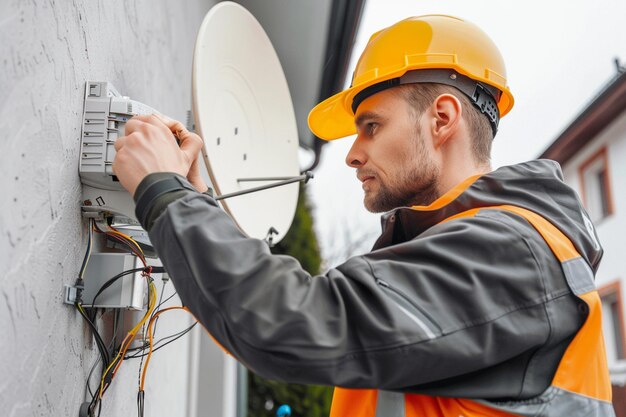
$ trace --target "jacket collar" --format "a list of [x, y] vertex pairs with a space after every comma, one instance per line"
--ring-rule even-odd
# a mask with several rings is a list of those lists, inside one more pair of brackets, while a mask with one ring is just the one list
[[373, 249], [377, 249], [410, 240], [429, 228], [449, 217], [473, 207], [464, 208], [456, 203], [459, 197], [481, 177], [481, 175], [476, 175], [467, 178], [455, 186], [443, 195], [427, 206], [400, 207], [384, 214], [381, 219], [382, 233], [376, 242]]

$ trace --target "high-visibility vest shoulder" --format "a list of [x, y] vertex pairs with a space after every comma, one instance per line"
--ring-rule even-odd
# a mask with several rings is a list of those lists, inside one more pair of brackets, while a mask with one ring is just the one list
[[580, 307], [588, 309], [587, 319], [569, 345], [560, 361], [550, 386], [540, 395], [530, 400], [496, 403], [482, 400], [427, 396], [419, 394], [408, 394], [370, 389], [353, 389], [335, 388], [330, 417], [517, 417], [522, 416], [545, 417], [615, 417], [611, 401], [611, 389], [603, 336], [600, 298], [595, 287], [593, 272], [568, 238], [550, 222], [532, 211], [515, 206], [505, 205], [470, 210], [448, 218], [444, 222], [459, 218], [475, 216], [480, 210], [497, 209], [514, 213], [526, 219], [542, 236], [560, 263], [570, 289], [582, 302]]

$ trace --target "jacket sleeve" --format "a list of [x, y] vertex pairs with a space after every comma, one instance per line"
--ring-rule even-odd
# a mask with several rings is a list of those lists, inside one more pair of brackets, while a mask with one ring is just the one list
[[293, 382], [399, 390], [472, 372], [500, 363], [542, 345], [549, 336], [550, 327], [544, 304], [547, 299], [538, 265], [526, 236], [510, 224], [488, 217], [460, 219], [435, 226], [414, 240], [355, 257], [321, 276], [310, 276], [293, 257], [272, 255], [265, 242], [245, 237], [211, 197], [186, 190], [183, 197], [169, 204], [150, 229], [150, 238], [170, 275], [182, 301], [220, 344], [253, 371], [268, 378]]

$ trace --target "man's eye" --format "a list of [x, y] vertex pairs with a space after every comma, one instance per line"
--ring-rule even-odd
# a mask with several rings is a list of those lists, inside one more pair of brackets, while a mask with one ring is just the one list
[[373, 135], [379, 123], [371, 122], [366, 124], [366, 130], [368, 135]]

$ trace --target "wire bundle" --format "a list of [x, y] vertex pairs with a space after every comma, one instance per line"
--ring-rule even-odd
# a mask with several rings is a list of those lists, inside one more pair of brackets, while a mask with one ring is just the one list
[[[143, 417], [144, 411], [145, 386], [147, 369], [153, 352], [173, 342], [188, 333], [198, 323], [196, 322], [182, 331], [162, 338], [154, 344], [154, 337], [159, 316], [164, 312], [174, 310], [188, 310], [184, 307], [178, 306], [161, 309], [161, 306], [171, 299], [176, 293], [163, 300], [166, 281], [164, 277], [161, 295], [157, 306], [157, 291], [151, 275], [154, 272], [161, 273], [165, 270], [161, 267], [153, 267], [148, 265], [140, 245], [131, 237], [103, 222], [96, 223], [90, 219], [89, 224], [87, 248], [76, 283], [77, 295], [75, 306], [90, 328], [95, 340], [100, 356], [91, 369], [87, 378], [86, 387], [91, 397], [90, 401], [81, 406], [80, 417], [92, 417], [101, 415], [102, 399], [120, 368], [122, 362], [127, 359], [140, 358], [138, 382], [139, 387], [137, 399], [139, 417]], [[140, 321], [128, 332], [116, 349], [115, 344], [118, 329], [114, 330], [111, 346], [107, 347], [95, 324], [97, 316], [96, 300], [108, 288], [118, 280], [126, 276], [140, 271], [147, 281], [148, 293], [148, 305], [147, 310]], [[84, 276], [92, 252], [93, 242], [93, 232], [104, 234], [106, 237], [122, 244], [141, 260], [143, 267], [123, 271], [106, 281], [97, 292], [91, 302], [91, 310], [89, 314], [82, 303], [82, 293], [84, 286]], [[98, 390], [92, 390], [89, 383], [94, 370], [101, 361], [102, 367]], [[136, 348], [129, 348], [141, 330], [147, 342]], [[130, 351], [136, 352], [128, 355]]]
[[[131, 237], [106, 224], [101, 223], [97, 225], [94, 221], [89, 221], [87, 250], [80, 269], [76, 284], [77, 289], [76, 308], [90, 328], [99, 352], [99, 358], [90, 371], [86, 385], [92, 399], [81, 408], [81, 417], [92, 417], [96, 415], [100, 416], [103, 395], [111, 384], [122, 363], [131, 344], [141, 329], [145, 329], [145, 325], [154, 315], [157, 304], [157, 292], [151, 274], [154, 267], [148, 266], [143, 252], [138, 243]], [[146, 278], [148, 285], [148, 308], [142, 318], [126, 335], [119, 347], [115, 350], [115, 339], [117, 331], [114, 331], [112, 346], [107, 347], [96, 325], [97, 308], [93, 308], [89, 315], [82, 303], [82, 294], [84, 287], [84, 276], [92, 252], [94, 231], [105, 235], [109, 238], [121, 243], [141, 260], [143, 267], [124, 271], [108, 280], [98, 291], [91, 302], [92, 307], [96, 305], [96, 299], [115, 282], [124, 276], [139, 272]], [[93, 371], [99, 362], [103, 363], [100, 378], [99, 389], [93, 392], [89, 384]], [[140, 397], [143, 404], [143, 393], [139, 393], [138, 402]], [[142, 350], [149, 346], [143, 345]], [[142, 415], [144, 410], [139, 410]], [[142, 374], [140, 364], [140, 375]]]

